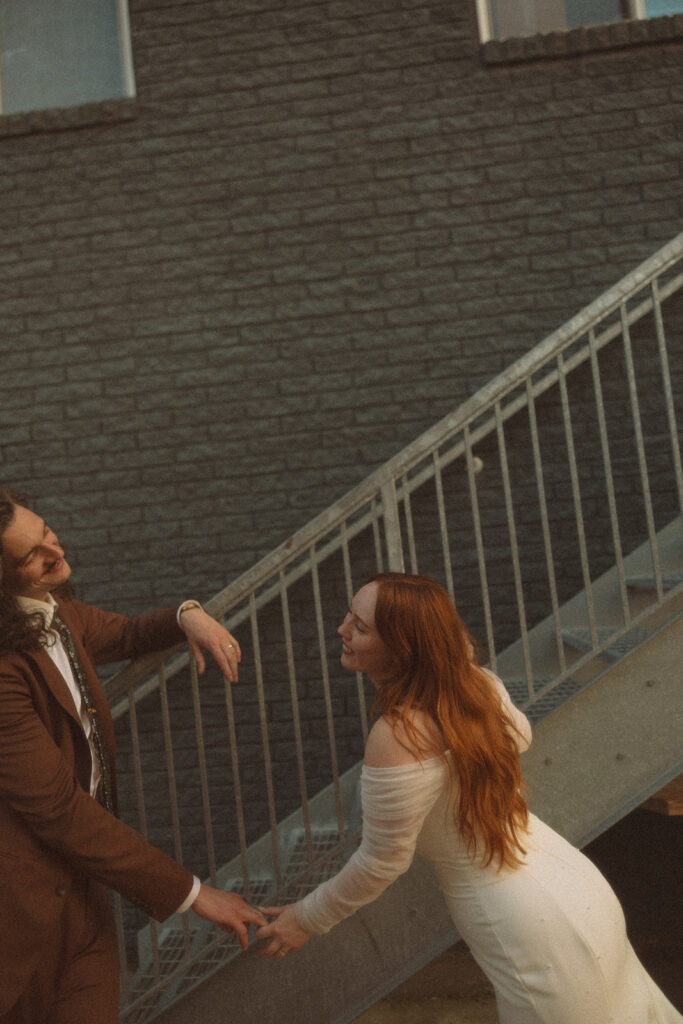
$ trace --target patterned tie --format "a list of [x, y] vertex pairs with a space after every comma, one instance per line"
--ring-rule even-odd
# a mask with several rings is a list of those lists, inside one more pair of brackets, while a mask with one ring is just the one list
[[100, 778], [95, 796], [99, 803], [113, 814], [114, 808], [112, 792], [110, 763], [97, 712], [94, 706], [85, 675], [76, 650], [73, 638], [69, 630], [62, 620], [55, 614], [52, 621], [52, 628], [57, 632], [61, 639], [68, 657], [74, 677], [78, 684], [85, 710], [91, 723], [92, 737], [100, 773]]

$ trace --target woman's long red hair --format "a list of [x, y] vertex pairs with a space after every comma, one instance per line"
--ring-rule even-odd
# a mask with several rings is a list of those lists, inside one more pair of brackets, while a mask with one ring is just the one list
[[[528, 823], [528, 809], [520, 791], [523, 782], [514, 731], [501, 705], [500, 698], [484, 670], [473, 659], [473, 643], [446, 590], [429, 577], [395, 573], [380, 573], [370, 578], [379, 585], [374, 624], [393, 657], [392, 675], [380, 682], [373, 711], [401, 726], [411, 745], [427, 757], [451, 751], [450, 765], [458, 794], [455, 811], [457, 825], [472, 854], [481, 850], [484, 866], [495, 860], [513, 867], [525, 851], [520, 839]], [[444, 742], [437, 750], [433, 740], [419, 732], [411, 714], [415, 709], [425, 713], [437, 724]]]

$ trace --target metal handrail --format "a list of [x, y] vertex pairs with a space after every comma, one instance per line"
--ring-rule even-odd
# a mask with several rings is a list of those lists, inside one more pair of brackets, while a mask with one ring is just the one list
[[[249, 593], [254, 593], [324, 538], [329, 539], [325, 556], [340, 548], [341, 540], [328, 537], [342, 522], [346, 522], [388, 483], [406, 474], [428, 454], [443, 447], [457, 434], [492, 409], [523, 381], [530, 380], [536, 372], [625, 304], [630, 297], [665, 274], [683, 255], [683, 235], [682, 231], [665, 246], [491, 381], [317, 516], [209, 600], [205, 606], [212, 615], [222, 618]], [[109, 679], [105, 687], [109, 701], [115, 701], [169, 657], [167, 651], [133, 661]], [[654, 299], [648, 296], [634, 309], [625, 313], [627, 327], [653, 310]], [[658, 288], [658, 307], [683, 285], [682, 272]], [[541, 381], [532, 385], [533, 398], [537, 398], [559, 380], [559, 371], [551, 370]], [[598, 350], [621, 334], [621, 324], [608, 326], [593, 343]], [[575, 355], [566, 368], [569, 373], [590, 356], [592, 345], [587, 343], [585, 349]], [[515, 414], [528, 402], [526, 396], [520, 396], [515, 403], [501, 411], [505, 420]], [[461, 441], [441, 460], [444, 465], [463, 454], [465, 446]], [[473, 444], [495, 428], [495, 415], [473, 436]], [[169, 675], [179, 671], [187, 664], [187, 654], [174, 660]], [[413, 491], [434, 471], [424, 470], [418, 480], [405, 482]], [[347, 529], [353, 535], [367, 526], [367, 516]], [[307, 569], [299, 566], [288, 573], [288, 583], [300, 577]], [[257, 599], [261, 604], [271, 600], [275, 593], [275, 587]], [[230, 621], [233, 626], [247, 618], [244, 613]], [[140, 691], [141, 696], [149, 692], [149, 685]], [[123, 713], [117, 705], [115, 715]]]

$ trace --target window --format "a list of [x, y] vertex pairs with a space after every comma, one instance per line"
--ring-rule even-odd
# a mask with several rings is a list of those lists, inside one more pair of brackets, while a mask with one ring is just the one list
[[105, 100], [133, 96], [135, 92], [130, 42], [127, 0], [0, 0], [0, 113], [7, 114], [74, 106]]
[[683, 0], [476, 0], [481, 40], [502, 39], [569, 30], [574, 28], [617, 21], [649, 18], [683, 13]]

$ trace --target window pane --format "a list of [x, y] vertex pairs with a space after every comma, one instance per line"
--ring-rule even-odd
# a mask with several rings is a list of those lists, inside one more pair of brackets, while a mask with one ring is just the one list
[[0, 34], [3, 113], [68, 106], [124, 96], [124, 86], [116, 0], [0, 0]]
[[493, 33], [496, 38], [531, 35], [565, 28], [564, 13], [564, 0], [530, 0], [522, 4], [517, 0], [491, 0]]
[[677, 14], [683, 14], [683, 0], [646, 0], [646, 10], [648, 17], [654, 17]]
[[621, 0], [524, 0], [491, 0], [492, 25], [494, 38], [504, 38], [566, 30], [581, 26], [620, 20], [623, 16]]
[[621, 20], [623, 15], [620, 0], [569, 0], [565, 0], [567, 28], [574, 28], [589, 25]]
[[648, 17], [683, 13], [683, 0], [639, 0], [638, 5], [628, 0], [478, 0], [478, 6], [487, 5], [490, 23], [485, 32], [485, 36], [501, 39], [553, 32], [560, 32], [584, 26], [613, 22], [634, 17], [634, 11], [645, 12]]

